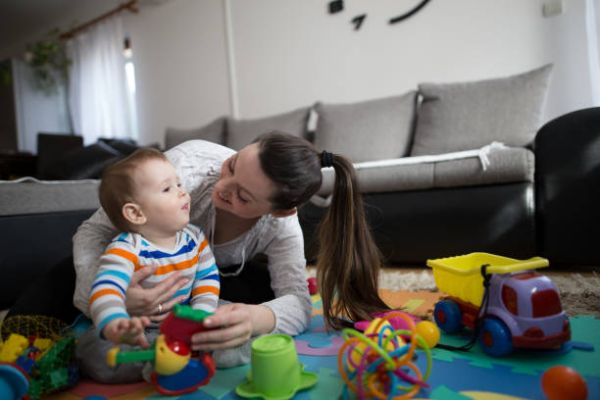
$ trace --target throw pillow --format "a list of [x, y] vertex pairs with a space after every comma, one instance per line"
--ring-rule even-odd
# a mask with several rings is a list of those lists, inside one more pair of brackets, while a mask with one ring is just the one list
[[185, 129], [167, 128], [165, 134], [165, 145], [167, 150], [174, 147], [179, 144], [189, 140], [201, 139], [204, 140], [209, 141], [223, 145], [225, 142], [225, 117], [220, 117], [201, 127], [192, 129]]
[[100, 178], [104, 168], [124, 157], [124, 154], [102, 141], [99, 141], [91, 145], [70, 152], [64, 155], [63, 159], [55, 165], [56, 169], [55, 175], [55, 179], [69, 180], [86, 179], [96, 179]]
[[[107, 138], [99, 138], [98, 141], [103, 143], [118, 151], [123, 155], [130, 155], [140, 147], [135, 140], [131, 139]], [[150, 146], [143, 146], [146, 147], [152, 147]], [[153, 147], [156, 145], [152, 145]]]
[[411, 140], [415, 114], [416, 92], [412, 91], [402, 95], [360, 102], [344, 104], [331, 104], [317, 103], [315, 109], [318, 115], [317, 125], [314, 142], [318, 149], [341, 154], [356, 162], [368, 161], [403, 157], [408, 153]]
[[418, 119], [411, 156], [419, 155], [438, 154], [479, 148], [495, 141], [501, 142], [509, 146], [525, 146], [531, 143], [542, 122], [542, 114], [552, 66], [547, 65], [540, 68], [524, 73], [503, 78], [461, 83], [436, 84], [426, 83], [419, 85], [419, 91], [422, 96], [422, 103], [418, 112]]
[[257, 137], [262, 134], [276, 130], [302, 137], [306, 137], [307, 122], [310, 108], [304, 107], [289, 112], [256, 119], [236, 119], [230, 118], [227, 122], [227, 140], [226, 145], [235, 150], [239, 150], [250, 143]]

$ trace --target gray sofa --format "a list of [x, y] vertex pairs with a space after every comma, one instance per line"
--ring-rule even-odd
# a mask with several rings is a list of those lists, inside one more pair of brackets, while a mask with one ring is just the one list
[[[264, 131], [279, 130], [307, 137], [319, 148], [349, 156], [356, 166], [359, 183], [372, 229], [383, 254], [390, 263], [423, 265], [426, 259], [481, 251], [521, 258], [537, 255], [549, 257], [552, 266], [600, 266], [600, 254], [595, 251], [600, 229], [600, 107], [574, 112], [550, 122], [540, 129], [545, 94], [550, 74], [550, 66], [522, 74], [484, 81], [448, 84], [420, 84], [417, 90], [398, 96], [346, 104], [321, 103], [266, 118], [243, 120], [221, 117], [198, 129], [168, 129], [166, 135], [167, 149], [191, 138], [209, 140], [239, 149]], [[78, 225], [98, 207], [96, 180], [53, 182], [0, 182], [0, 233], [3, 242], [0, 263], [5, 279], [0, 280], [0, 309], [10, 306], [29, 283], [71, 252], [71, 237]], [[304, 233], [307, 257], [311, 261], [316, 254], [315, 229], [327, 208], [333, 177], [331, 170], [324, 170], [324, 183], [318, 194], [298, 211]]]
[[[378, 244], [389, 263], [422, 265], [426, 259], [479, 251], [485, 251], [521, 258], [539, 255], [552, 255], [552, 265], [591, 265], [600, 263], [600, 257], [590, 251], [576, 252], [561, 247], [560, 240], [547, 241], [549, 235], [542, 211], [548, 210], [548, 194], [537, 190], [536, 181], [546, 182], [548, 166], [539, 167], [537, 146], [546, 139], [537, 134], [541, 126], [545, 98], [551, 75], [551, 65], [513, 76], [468, 82], [417, 85], [417, 90], [396, 96], [346, 104], [320, 103], [269, 117], [247, 120], [220, 117], [203, 127], [186, 130], [167, 128], [165, 145], [169, 148], [189, 139], [205, 139], [239, 149], [263, 132], [279, 129], [309, 139], [320, 149], [346, 155], [355, 163], [360, 189], [365, 196], [367, 213]], [[326, 209], [334, 180], [333, 170], [324, 168], [324, 184], [316, 197], [298, 211], [305, 232], [307, 257], [313, 261], [318, 246], [314, 232]], [[542, 160], [580, 156], [568, 150], [578, 146], [577, 132], [563, 132], [559, 135], [570, 135], [574, 140], [563, 144], [565, 154], [542, 154]], [[589, 222], [579, 234], [570, 233], [585, 248], [591, 240]], [[567, 188], [569, 180], [578, 179], [593, 187], [596, 178], [588, 173], [585, 179], [575, 170], [572, 176], [563, 177]]]
[[[40, 181], [30, 178], [15, 181], [0, 181], [0, 236], [2, 240], [2, 252], [0, 252], [0, 266], [4, 277], [0, 281], [0, 310], [10, 307], [32, 282], [48, 273], [51, 267], [68, 257], [72, 251], [72, 237], [80, 223], [89, 217], [99, 206], [97, 191], [99, 180], [49, 181]], [[55, 297], [62, 295], [56, 292]]]

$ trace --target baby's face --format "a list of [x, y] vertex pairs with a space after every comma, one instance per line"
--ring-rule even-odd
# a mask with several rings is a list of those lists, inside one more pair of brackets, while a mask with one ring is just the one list
[[145, 230], [151, 229], [152, 232], [171, 235], [180, 230], [189, 223], [190, 207], [190, 196], [183, 188], [176, 173], [175, 169], [170, 162], [158, 159], [153, 159], [145, 162], [135, 170], [134, 177], [137, 187], [135, 196], [136, 200], [147, 219]]

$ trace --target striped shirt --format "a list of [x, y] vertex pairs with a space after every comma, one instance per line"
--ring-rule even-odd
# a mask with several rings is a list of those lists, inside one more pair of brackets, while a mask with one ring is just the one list
[[139, 284], [145, 288], [152, 288], [178, 271], [181, 276], [188, 277], [188, 283], [176, 292], [173, 297], [185, 296], [185, 303], [189, 303], [193, 308], [213, 312], [217, 306], [220, 287], [218, 270], [207, 240], [201, 230], [191, 225], [189, 225], [177, 234], [176, 246], [169, 250], [162, 249], [148, 241], [136, 233], [121, 233], [109, 244], [100, 259], [100, 265], [90, 292], [89, 303], [90, 313], [96, 327], [100, 331], [111, 321], [117, 318], [129, 318], [125, 305], [126, 292], [134, 272], [146, 266], [156, 266], [155, 272]]

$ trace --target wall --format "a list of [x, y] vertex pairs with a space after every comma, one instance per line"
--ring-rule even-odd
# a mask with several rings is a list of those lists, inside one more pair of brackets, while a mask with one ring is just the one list
[[[596, 105], [600, 107], [599, 99], [594, 99], [593, 93], [591, 64], [588, 59], [588, 41], [585, 20], [586, 2], [582, 0], [568, 0], [566, 4], [566, 11], [563, 15], [545, 20], [543, 26], [545, 40], [543, 44], [550, 60], [554, 63], [553, 80], [548, 94], [547, 109], [547, 116], [552, 117], [561, 115], [567, 112]], [[600, 4], [596, 0], [596, 8], [600, 13]]]
[[228, 88], [228, 81], [223, 9], [222, 0], [178, 0], [165, 3], [161, 6], [144, 8], [139, 15], [129, 15], [126, 23], [132, 42], [136, 75], [137, 99], [140, 141], [144, 143], [163, 142], [165, 129], [169, 127], [182, 128], [196, 127], [230, 111]]
[[[537, 1], [508, 0], [475, 0], [431, 1], [420, 13], [396, 25], [388, 25], [387, 20], [405, 11], [417, 2], [379, 1], [357, 0], [346, 3], [348, 8], [339, 14], [327, 15], [323, 1], [261, 0], [256, 2], [234, 1], [233, 25], [235, 30], [235, 47], [240, 86], [239, 92], [241, 114], [251, 116], [285, 109], [320, 100], [328, 102], [352, 101], [402, 93], [425, 81], [447, 82], [501, 76], [532, 68], [549, 61], [543, 52], [542, 19]], [[367, 16], [360, 31], [354, 31], [350, 19], [365, 11]]]
[[[346, 0], [344, 12], [332, 15], [327, 14], [328, 0], [154, 0], [144, 2], [139, 14], [126, 14], [126, 28], [132, 40], [136, 65], [137, 95], [140, 143], [162, 142], [166, 127], [189, 128], [198, 127], [221, 115], [237, 113], [240, 118], [253, 118], [281, 112], [317, 102], [350, 102], [403, 93], [421, 82], [451, 82], [491, 78], [515, 74], [549, 63], [555, 64], [546, 111], [546, 120], [576, 109], [593, 105], [585, 26], [585, 0], [563, 0], [565, 13], [549, 18], [542, 17], [543, 0], [433, 0], [420, 12], [406, 21], [390, 26], [386, 21], [417, 4], [419, 0]], [[355, 15], [368, 13], [361, 30], [355, 31], [350, 21]], [[89, 5], [78, 14], [92, 14]], [[105, 9], [113, 5], [107, 1]]]
[[[240, 118], [254, 118], [277, 113], [321, 101], [330, 102], [350, 102], [397, 94], [413, 89], [421, 82], [450, 82], [483, 79], [516, 74], [549, 63], [555, 64], [546, 109], [546, 120], [576, 109], [592, 106], [590, 71], [586, 59], [585, 2], [580, 0], [564, 0], [565, 12], [560, 15], [547, 18], [542, 16], [543, 0], [432, 0], [420, 13], [396, 25], [387, 25], [387, 20], [416, 5], [418, 1], [379, 0], [346, 0], [344, 12], [331, 15], [326, 11], [328, 0], [214, 0], [199, 2], [176, 0], [132, 18], [136, 35], [140, 123], [147, 142], [160, 140], [166, 126], [185, 127], [201, 126], [219, 115], [236, 113]], [[361, 30], [355, 31], [350, 19], [361, 13], [368, 13]], [[228, 51], [234, 63], [229, 66]]]
[[71, 132], [67, 110], [66, 99], [64, 88], [57, 88], [55, 92], [48, 94], [36, 88], [31, 68], [22, 60], [14, 59], [12, 63], [15, 99], [16, 121], [18, 134], [17, 139], [19, 150], [31, 152], [35, 154], [37, 149], [37, 134], [41, 132], [50, 133], [67, 133]]
[[[325, 9], [327, 1], [261, 0], [254, 1], [232, 0], [235, 50], [241, 116], [251, 117], [287, 110], [319, 100], [330, 102], [346, 102], [402, 93], [415, 87], [420, 81], [449, 82], [497, 77], [518, 73], [549, 63], [555, 63], [547, 110], [547, 118], [590, 104], [585, 57], [584, 2], [579, 0], [565, 1], [566, 11], [563, 15], [547, 18], [542, 17], [542, 0], [473, 0], [431, 1], [420, 13], [396, 25], [387, 25], [387, 19], [403, 12], [418, 2], [354, 0], [346, 3], [346, 9], [340, 13], [328, 16]], [[350, 20], [360, 13], [368, 13], [360, 31], [354, 31]]]

